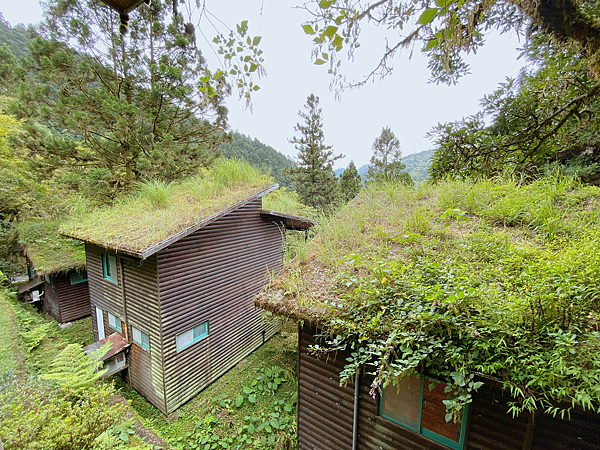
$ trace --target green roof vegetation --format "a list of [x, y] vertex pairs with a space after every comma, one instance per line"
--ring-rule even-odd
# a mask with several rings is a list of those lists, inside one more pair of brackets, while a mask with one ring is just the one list
[[170, 237], [209, 218], [219, 212], [269, 188], [274, 183], [259, 170], [242, 161], [219, 159], [211, 170], [206, 170], [199, 175], [179, 184], [175, 183], [151, 182], [140, 184], [136, 193], [116, 201], [112, 206], [96, 209], [90, 212], [81, 212], [60, 228], [62, 234], [108, 248], [139, 254]]
[[319, 224], [317, 237], [296, 253], [297, 257], [256, 300], [257, 306], [310, 323], [323, 331], [323, 338], [313, 351], [326, 353], [350, 347], [353, 351], [341, 376], [350, 381], [359, 367], [375, 375], [372, 392], [413, 372], [429, 373], [450, 382], [455, 389], [446, 404], [448, 411], [456, 416], [464, 404], [471, 402], [471, 392], [490, 379], [510, 391], [514, 399], [512, 413], [539, 409], [554, 414], [565, 414], [574, 406], [600, 411], [600, 197], [600, 189], [565, 178], [549, 178], [526, 184], [503, 180], [472, 182], [450, 181], [411, 187], [389, 184], [369, 187], [335, 216]]
[[39, 275], [47, 275], [55, 273], [66, 272], [75, 269], [82, 269], [86, 267], [85, 247], [83, 242], [59, 234], [60, 220], [48, 220], [46, 221], [36, 221], [26, 222], [18, 224], [19, 242], [25, 246], [25, 252]]

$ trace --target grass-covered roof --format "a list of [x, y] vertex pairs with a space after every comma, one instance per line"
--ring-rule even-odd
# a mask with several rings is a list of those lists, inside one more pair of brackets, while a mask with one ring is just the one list
[[196, 177], [179, 184], [167, 184], [159, 182], [141, 183], [137, 192], [118, 201], [113, 205], [81, 214], [61, 227], [61, 232], [65, 235], [108, 248], [145, 257], [150, 254], [169, 238], [192, 229], [213, 218], [218, 214], [254, 196], [258, 196], [274, 187], [272, 180], [245, 162], [233, 160], [220, 159], [213, 168]]
[[19, 237], [19, 242], [24, 245], [26, 254], [31, 261], [38, 274], [47, 275], [61, 272], [65, 273], [73, 269], [83, 269], [86, 265], [85, 247], [83, 242], [60, 235], [59, 231], [60, 221], [56, 220], [36, 221], [20, 223], [18, 227]]
[[297, 252], [296, 258], [255, 301], [256, 305], [276, 313], [308, 322], [324, 331], [324, 340], [313, 350], [327, 352], [352, 346], [354, 352], [342, 375], [349, 380], [360, 366], [375, 374], [373, 391], [414, 371], [431, 373], [453, 382], [457, 393], [447, 406], [457, 412], [483, 380], [492, 378], [511, 391], [516, 401], [513, 411], [541, 409], [554, 413], [576, 406], [600, 410], [600, 188], [582, 186], [570, 179], [553, 178], [522, 185], [512, 181], [446, 182], [413, 188], [399, 185], [371, 186], [334, 217], [319, 224], [317, 237]]

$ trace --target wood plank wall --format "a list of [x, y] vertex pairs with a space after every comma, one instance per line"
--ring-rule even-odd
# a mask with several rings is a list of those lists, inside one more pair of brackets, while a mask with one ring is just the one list
[[56, 290], [59, 305], [60, 317], [54, 317], [60, 322], [64, 323], [84, 317], [90, 316], [91, 312], [89, 289], [89, 283], [86, 281], [72, 285], [70, 282], [70, 273], [51, 276]]
[[[465, 449], [473, 450], [600, 450], [600, 415], [591, 412], [573, 411], [570, 420], [563, 420], [539, 413], [533, 419], [526, 412], [514, 419], [508, 414], [510, 398], [508, 394], [487, 384], [475, 394], [469, 413]], [[298, 400], [299, 415], [298, 426], [298, 450], [350, 450], [352, 446], [353, 386], [339, 387], [339, 374], [349, 353], [338, 353], [336, 359], [326, 362], [315, 357], [307, 348], [315, 342], [316, 329], [304, 327], [299, 334], [300, 354]], [[378, 398], [374, 399], [369, 395], [372, 376], [361, 376], [360, 385], [358, 442], [359, 450], [440, 450], [448, 448], [378, 415]]]
[[[167, 408], [169, 414], [203, 389], [263, 343], [263, 331], [265, 340], [270, 338], [280, 328], [280, 321], [255, 308], [252, 299], [263, 287], [269, 279], [269, 274], [277, 274], [282, 269], [284, 232], [272, 222], [262, 218], [259, 213], [262, 202], [258, 199], [175, 243], [158, 253], [158, 267], [164, 351], [164, 360]], [[209, 322], [209, 336], [178, 352], [176, 346], [176, 335], [207, 321]]]
[[160, 310], [158, 296], [157, 267], [156, 254], [143, 261], [131, 257], [121, 256], [124, 271], [127, 323], [127, 333], [132, 336], [131, 325], [150, 336], [150, 350], [144, 349], [138, 344], [129, 339], [132, 344], [129, 354], [129, 371], [132, 387], [139, 392], [162, 411], [166, 411], [164, 388], [162, 342], [160, 323]]
[[44, 293], [43, 310], [60, 322], [60, 309], [59, 304], [58, 297], [53, 281], [54, 281], [52, 277], [48, 277], [50, 282], [47, 281], [45, 276], [44, 278], [43, 289]]

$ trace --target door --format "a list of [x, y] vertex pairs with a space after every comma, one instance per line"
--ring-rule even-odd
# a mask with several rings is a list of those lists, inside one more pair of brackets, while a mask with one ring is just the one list
[[104, 324], [103, 317], [103, 312], [100, 308], [96, 307], [96, 317], [98, 332], [98, 340], [101, 340], [105, 338]]

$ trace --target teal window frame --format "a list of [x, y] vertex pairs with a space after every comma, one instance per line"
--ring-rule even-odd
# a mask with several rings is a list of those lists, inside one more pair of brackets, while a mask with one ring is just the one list
[[[80, 270], [82, 271], [71, 272], [70, 275], [70, 284], [73, 285], [81, 283], [88, 281], [87, 271], [85, 270]], [[80, 275], [81, 279], [73, 281], [73, 275], [76, 274]]]
[[[209, 335], [209, 322], [207, 321], [201, 323], [194, 327], [176, 335], [176, 347], [178, 352], [183, 350], [189, 347], [195, 343], [205, 338]], [[181, 346], [179, 345], [178, 338], [183, 335], [192, 332], [192, 340], [186, 344]], [[200, 328], [205, 325], [205, 330], [202, 334], [200, 331]]]
[[[107, 311], [109, 326], [122, 333], [122, 324], [121, 319], [117, 316]], [[111, 317], [115, 318], [114, 319], [114, 324], [111, 324]]]
[[[422, 419], [423, 397], [425, 386], [425, 378], [428, 378], [435, 382], [447, 384], [431, 377], [420, 374], [417, 374], [421, 377], [420, 390], [420, 394], [418, 428], [415, 428], [394, 418], [388, 416], [383, 413], [383, 395], [379, 395], [379, 402], [378, 409], [379, 415], [410, 430], [422, 435], [455, 450], [462, 450], [465, 444], [467, 420], [468, 416], [468, 404], [463, 407], [463, 414], [461, 420], [460, 438], [458, 442], [452, 440], [444, 436], [438, 434], [421, 426]], [[390, 384], [387, 388], [395, 389], [395, 386]]]
[[[145, 333], [138, 328], [134, 326], [132, 326], [132, 340], [143, 348], [149, 351], [150, 349], [150, 339], [149, 335]], [[140, 340], [136, 339], [136, 332], [140, 334]]]
[[[112, 255], [108, 255], [104, 253], [101, 255], [102, 259], [103, 278], [108, 280], [118, 285], [117, 270], [116, 257]], [[115, 270], [113, 275], [112, 266]], [[114, 260], [114, 265], [110, 263]]]

